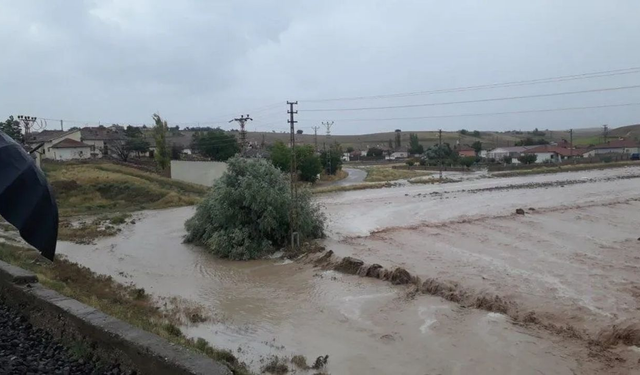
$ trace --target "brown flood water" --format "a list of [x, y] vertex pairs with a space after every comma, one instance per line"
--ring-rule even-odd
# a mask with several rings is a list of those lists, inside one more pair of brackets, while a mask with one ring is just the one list
[[184, 221], [193, 214], [192, 207], [167, 210], [142, 212], [140, 221], [126, 229], [117, 237], [100, 240], [96, 245], [80, 245], [64, 242], [59, 243], [59, 253], [102, 274], [110, 275], [120, 282], [133, 283], [158, 297], [181, 297], [200, 304], [214, 317], [213, 322], [181, 327], [188, 336], [205, 338], [215, 346], [230, 349], [257, 372], [262, 365], [261, 359], [273, 355], [288, 356], [302, 353], [311, 363], [317, 356], [329, 354], [328, 372], [334, 374], [548, 374], [630, 373], [605, 366], [598, 358], [591, 358], [581, 343], [565, 340], [542, 331], [534, 331], [511, 324], [506, 316], [473, 309], [465, 309], [436, 297], [420, 296], [408, 298], [405, 288], [392, 286], [385, 282], [314, 269], [310, 266], [278, 260], [231, 262], [217, 259], [198, 248], [182, 243]]

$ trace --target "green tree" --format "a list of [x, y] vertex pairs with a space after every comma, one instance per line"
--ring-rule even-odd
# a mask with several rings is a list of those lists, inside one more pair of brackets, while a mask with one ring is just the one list
[[129, 125], [128, 125], [125, 130], [125, 135], [129, 138], [139, 138], [143, 137], [143, 134], [141, 128]]
[[409, 151], [408, 149], [409, 154], [423, 154], [424, 152], [424, 148], [419, 142], [418, 135], [414, 133], [410, 133], [409, 136], [410, 140], [410, 144]]
[[13, 116], [9, 116], [9, 118], [4, 122], [0, 124], [0, 130], [19, 143], [24, 143], [24, 137], [22, 133], [21, 128], [19, 121], [15, 120]]
[[156, 146], [154, 154], [154, 157], [159, 168], [163, 170], [169, 166], [170, 162], [170, 152], [167, 143], [166, 138], [168, 130], [167, 122], [162, 120], [162, 119], [158, 114], [154, 114], [153, 117], [155, 124], [153, 129], [154, 133], [154, 138]]
[[274, 145], [272, 146], [270, 151], [271, 159], [272, 164], [285, 173], [290, 171], [291, 156], [291, 149], [285, 145], [282, 141], [276, 141]]
[[390, 139], [388, 141], [388, 147], [389, 149], [393, 149], [393, 141], [394, 140]]
[[512, 162], [512, 157], [508, 155], [504, 155], [506, 156], [503, 156], [503, 162], [506, 164], [511, 164]]
[[194, 134], [192, 144], [197, 152], [215, 161], [225, 161], [240, 152], [240, 148], [234, 134], [229, 134], [220, 128], [216, 128], [203, 132], [198, 132]]
[[317, 180], [318, 176], [322, 171], [322, 164], [318, 155], [317, 156], [312, 145], [303, 145], [305, 146], [296, 147], [296, 161], [300, 180], [313, 183]]
[[462, 129], [458, 132], [462, 135], [467, 135], [469, 133], [468, 130], [464, 129]]
[[448, 143], [444, 143], [441, 145], [437, 144], [429, 147], [425, 151], [424, 155], [427, 160], [436, 161], [446, 164], [457, 164], [458, 158], [459, 158], [458, 153], [453, 150]]
[[532, 164], [536, 162], [537, 160], [537, 155], [535, 154], [522, 154], [517, 158], [520, 163], [527, 164]]
[[476, 131], [473, 131], [472, 135], [475, 137], [481, 137], [481, 133], [479, 131], [475, 130]]
[[475, 162], [476, 160], [476, 158], [471, 156], [472, 157], [464, 157], [460, 158], [459, 163], [467, 168], [471, 167]]
[[335, 175], [337, 171], [341, 169], [342, 165], [342, 151], [339, 146], [335, 146], [330, 148], [330, 150], [326, 151], [322, 151], [320, 155], [320, 161], [326, 166], [325, 173]]
[[348, 153], [352, 153], [354, 150], [355, 149], [351, 146], [350, 146], [346, 148], [346, 152]]
[[479, 155], [482, 150], [482, 142], [478, 141], [474, 141], [471, 146], [474, 150], [477, 156], [478, 155]]
[[372, 147], [367, 150], [367, 157], [379, 157], [383, 155], [383, 150], [379, 148], [375, 147]]
[[526, 137], [528, 138], [522, 139], [520, 140], [515, 143], [515, 146], [523, 146], [542, 145], [549, 144], [549, 142], [542, 138], [534, 139], [530, 137]]
[[[317, 180], [317, 176], [322, 172], [322, 162], [311, 145], [296, 146], [296, 164], [298, 176], [300, 180], [313, 183]], [[271, 147], [271, 160], [272, 164], [285, 173], [290, 173], [291, 153], [291, 148], [287, 147], [283, 142], [278, 141]]]
[[395, 132], [395, 149], [400, 149], [401, 147], [401, 131], [400, 129], [396, 129]]
[[297, 200], [293, 200], [290, 194], [289, 180], [285, 174], [265, 159], [247, 159], [235, 157], [228, 160], [227, 170], [220, 179], [216, 180], [208, 194], [198, 206], [195, 215], [185, 223], [187, 232], [186, 241], [204, 246], [215, 255], [225, 258], [244, 260], [259, 258], [270, 254], [287, 245], [290, 240], [289, 234], [291, 227], [289, 214], [291, 208], [295, 208], [297, 221], [296, 230], [300, 237], [300, 242], [323, 237], [325, 218], [318, 205], [313, 202], [309, 190], [300, 188]]
[[144, 139], [140, 137], [135, 137], [133, 138], [129, 138], [126, 140], [127, 148], [132, 152], [136, 152], [138, 155], [143, 154], [149, 151], [150, 146], [149, 142]]

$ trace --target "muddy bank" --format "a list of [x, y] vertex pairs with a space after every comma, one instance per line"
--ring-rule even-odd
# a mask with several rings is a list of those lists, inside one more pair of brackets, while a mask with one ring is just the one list
[[[205, 307], [209, 321], [201, 323], [187, 323], [180, 329], [191, 338], [201, 337], [216, 347], [227, 348], [257, 371], [263, 368], [272, 356], [289, 357], [300, 354], [310, 363], [320, 356], [329, 355], [326, 372], [335, 374], [500, 373], [539, 374], [580, 374], [630, 373], [626, 364], [608, 367], [608, 361], [593, 357], [583, 345], [535, 329], [513, 325], [506, 314], [465, 308], [437, 297], [420, 294], [407, 296], [407, 285], [392, 285], [409, 282], [405, 272], [391, 272], [388, 278], [391, 282], [345, 274], [331, 270], [319, 270], [308, 264], [279, 260], [228, 262], [216, 259], [196, 248], [181, 243], [184, 220], [192, 214], [191, 208], [146, 212], [136, 225], [125, 228], [119, 236], [98, 240], [95, 245], [60, 244], [59, 251], [71, 259], [125, 283], [132, 283], [157, 297], [180, 297]], [[375, 275], [376, 267], [368, 267], [366, 274]], [[356, 265], [344, 263], [346, 269], [353, 270]]]

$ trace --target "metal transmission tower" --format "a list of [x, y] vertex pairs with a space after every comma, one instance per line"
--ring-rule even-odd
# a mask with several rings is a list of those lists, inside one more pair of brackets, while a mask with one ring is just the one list
[[247, 114], [245, 118], [242, 114], [239, 118], [235, 118], [229, 121], [229, 123], [234, 122], [234, 121], [239, 123], [241, 128], [240, 132], [241, 152], [243, 154], [244, 154], [246, 146], [246, 136], [245, 125], [247, 121], [253, 121], [253, 119]]
[[294, 119], [294, 115], [298, 113], [297, 109], [294, 112], [294, 105], [298, 105], [298, 101], [292, 102], [286, 101], [289, 108], [287, 112], [290, 116], [288, 122], [290, 125], [290, 139], [292, 151], [291, 154], [291, 167], [290, 171], [291, 187], [290, 225], [290, 234], [292, 250], [295, 250], [299, 245], [299, 238], [297, 222], [297, 165], [295, 145], [295, 124], [298, 122]]
[[312, 128], [314, 131], [314, 137], [315, 151], [318, 152], [317, 132], [320, 128], [320, 126], [313, 126]]
[[331, 135], [330, 130], [334, 123], [333, 121], [329, 121], [325, 122], [322, 122], [322, 125], [326, 127], [326, 142], [329, 146], [329, 151], [327, 152], [325, 148], [325, 156], [326, 172], [328, 175], [331, 174], [331, 144], [330, 140]]

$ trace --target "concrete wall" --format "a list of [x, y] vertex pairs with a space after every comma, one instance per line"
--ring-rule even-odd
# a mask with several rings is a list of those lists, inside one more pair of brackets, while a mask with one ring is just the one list
[[73, 299], [64, 296], [39, 284], [37, 276], [27, 271], [0, 261], [0, 297], [4, 302], [24, 315], [33, 326], [46, 330], [55, 338], [65, 342], [73, 342], [90, 349], [99, 359], [119, 363], [122, 369], [144, 375], [232, 375], [231, 370], [221, 363], [182, 347], [168, 342], [156, 335], [137, 328]]
[[206, 161], [187, 161], [171, 160], [171, 178], [182, 181], [208, 186], [212, 186], [213, 182], [222, 176], [222, 174], [226, 171], [227, 167], [226, 163], [222, 162]]
[[76, 148], [51, 148], [52, 159], [66, 161], [66, 160], [81, 159], [87, 159], [91, 157], [90, 147], [78, 147]]

